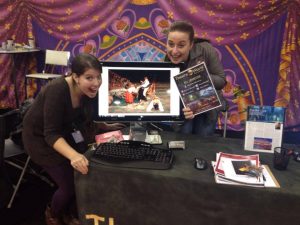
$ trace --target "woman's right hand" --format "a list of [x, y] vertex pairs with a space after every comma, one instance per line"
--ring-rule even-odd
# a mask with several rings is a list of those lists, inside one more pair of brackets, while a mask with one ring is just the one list
[[185, 119], [190, 120], [188, 119], [193, 119], [194, 117], [194, 115], [190, 108], [186, 107], [188, 108], [183, 108], [183, 112], [185, 117]]
[[77, 154], [70, 159], [72, 167], [76, 170], [83, 174], [87, 174], [88, 172], [88, 168], [89, 162], [86, 157], [82, 154], [79, 153]]

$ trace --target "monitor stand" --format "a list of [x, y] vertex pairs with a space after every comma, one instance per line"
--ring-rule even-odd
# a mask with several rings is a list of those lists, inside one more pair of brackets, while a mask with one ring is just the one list
[[131, 122], [130, 125], [130, 130], [129, 135], [131, 140], [138, 141], [143, 141], [152, 144], [162, 144], [162, 140], [160, 135], [158, 131], [153, 129], [148, 129], [148, 124], [145, 122]]

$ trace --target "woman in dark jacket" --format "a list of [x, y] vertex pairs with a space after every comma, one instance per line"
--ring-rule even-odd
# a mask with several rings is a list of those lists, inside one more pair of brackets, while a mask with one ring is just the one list
[[[226, 84], [225, 74], [223, 68], [216, 51], [209, 41], [204, 39], [195, 39], [193, 26], [189, 23], [185, 21], [176, 21], [170, 26], [167, 38], [167, 49], [165, 61], [170, 61], [175, 64], [184, 63], [185, 70], [196, 65], [204, 61], [205, 62], [212, 79], [214, 85], [220, 97], [222, 98], [221, 90]], [[183, 111], [186, 120], [181, 128], [181, 132], [197, 134], [201, 136], [211, 136], [214, 132], [219, 111], [217, 108], [204, 113], [194, 116], [192, 111], [188, 108], [184, 108]]]

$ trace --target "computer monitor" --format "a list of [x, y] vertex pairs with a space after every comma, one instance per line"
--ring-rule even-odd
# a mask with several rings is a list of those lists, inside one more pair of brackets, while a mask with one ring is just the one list
[[96, 110], [97, 111], [96, 120], [101, 121], [135, 122], [172, 121], [182, 121], [179, 93], [174, 80], [173, 76], [177, 75], [180, 71], [180, 66], [169, 63], [149, 62], [102, 62], [102, 84], [99, 89]]

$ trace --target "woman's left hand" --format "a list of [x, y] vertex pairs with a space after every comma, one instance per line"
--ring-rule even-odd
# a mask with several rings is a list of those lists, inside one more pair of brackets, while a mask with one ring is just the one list
[[190, 108], [186, 107], [188, 108], [183, 108], [183, 112], [185, 117], [185, 119], [190, 120], [188, 119], [193, 119], [194, 117], [194, 115]]

